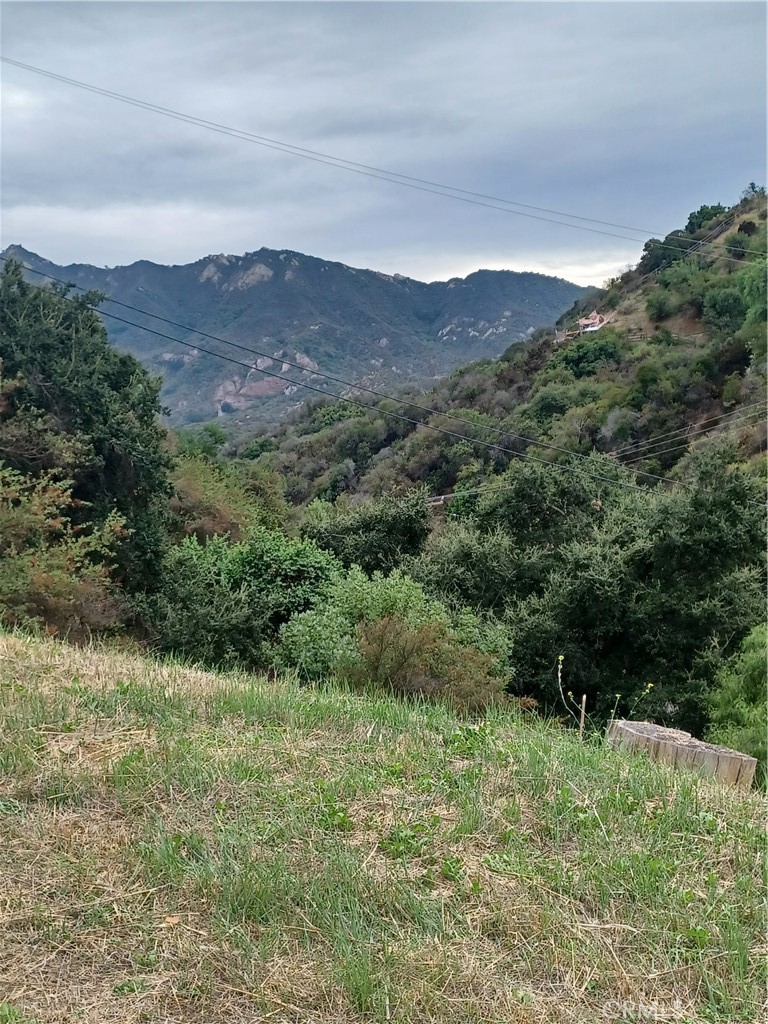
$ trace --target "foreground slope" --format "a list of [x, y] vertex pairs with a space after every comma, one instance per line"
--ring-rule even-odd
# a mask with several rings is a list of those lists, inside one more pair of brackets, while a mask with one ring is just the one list
[[[587, 290], [556, 277], [508, 271], [479, 271], [463, 279], [431, 283], [355, 268], [290, 251], [262, 249], [242, 255], [213, 255], [183, 266], [163, 266], [143, 260], [126, 267], [102, 268], [79, 264], [58, 266], [18, 246], [9, 246], [2, 255], [20, 261], [24, 267], [104, 293], [144, 311], [262, 352], [262, 358], [126, 309], [106, 304], [104, 310], [134, 323], [134, 327], [109, 317], [104, 321], [111, 341], [163, 377], [163, 397], [176, 423], [208, 420], [220, 413], [251, 413], [254, 420], [273, 422], [312, 393], [289, 383], [294, 379], [326, 389], [327, 385], [314, 371], [337, 374], [352, 382], [401, 385], [403, 381], [427, 383], [473, 358], [496, 356], [535, 328], [553, 321]], [[245, 363], [243, 367], [174, 344], [171, 338], [202, 346]], [[169, 336], [160, 338], [140, 329], [142, 325]], [[265, 376], [262, 369], [283, 374], [288, 380]], [[284, 365], [284, 359], [300, 363], [300, 371]]]
[[244, 676], [211, 674], [129, 655], [0, 636], [0, 950], [0, 1021], [168, 1022], [273, 1021], [499, 1024], [599, 1020], [755, 1021], [760, 1013], [763, 926], [760, 905], [762, 802], [577, 739], [560, 728], [498, 712], [481, 725], [462, 723], [446, 710]]

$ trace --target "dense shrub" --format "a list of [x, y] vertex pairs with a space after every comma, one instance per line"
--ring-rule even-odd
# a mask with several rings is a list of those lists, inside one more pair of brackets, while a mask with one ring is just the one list
[[388, 569], [397, 565], [403, 556], [417, 554], [429, 534], [430, 523], [425, 491], [413, 490], [402, 497], [387, 495], [355, 506], [338, 500], [336, 504], [316, 500], [309, 505], [302, 529], [302, 535], [315, 541], [319, 546], [332, 551], [346, 567], [355, 564], [370, 572], [379, 569]]
[[630, 703], [651, 680], [654, 684], [654, 714], [700, 734], [707, 718], [705, 698], [717, 666], [711, 652], [726, 650], [762, 615], [764, 513], [756, 480], [729, 468], [733, 450], [704, 450], [695, 460], [696, 477], [686, 488], [648, 493], [628, 489], [601, 501], [605, 510], [588, 528], [575, 531], [552, 558], [539, 587], [526, 598], [509, 602], [507, 622], [511, 630], [518, 686], [541, 700], [557, 703], [554, 670], [558, 653], [565, 653], [572, 689], [589, 694], [591, 706], [606, 714], [617, 692]]
[[388, 575], [377, 572], [369, 579], [357, 566], [336, 577], [316, 607], [293, 616], [282, 628], [275, 658], [281, 666], [296, 668], [306, 679], [339, 678], [358, 684], [383, 685], [401, 692], [417, 692], [442, 697], [465, 709], [476, 708], [498, 698], [509, 677], [509, 634], [500, 624], [483, 620], [465, 608], [452, 614], [443, 603], [428, 597], [422, 586], [398, 569]]
[[0, 622], [6, 625], [43, 626], [49, 631], [76, 639], [117, 624], [123, 608], [109, 576], [109, 559], [121, 533], [121, 520], [114, 514], [93, 530], [78, 530], [71, 523], [72, 496], [69, 483], [46, 476], [30, 479], [0, 464]]
[[597, 334], [572, 343], [562, 350], [552, 362], [556, 365], [561, 365], [572, 372], [577, 379], [593, 375], [602, 367], [618, 361], [621, 354], [621, 350], [617, 338], [610, 332], [605, 329]]
[[198, 430], [188, 428], [177, 430], [175, 436], [179, 454], [185, 456], [206, 456], [213, 459], [228, 440], [228, 435], [218, 423], [213, 422], [206, 424]]
[[765, 326], [768, 315], [768, 271], [765, 258], [754, 262], [739, 272], [735, 282], [737, 288], [746, 308], [744, 322], [746, 326], [760, 325], [763, 329], [763, 335], [765, 335]]
[[459, 522], [447, 522], [441, 529], [433, 532], [419, 558], [406, 561], [406, 569], [432, 594], [480, 610], [500, 613], [521, 584], [524, 565], [521, 551], [506, 531], [495, 526], [487, 532], [480, 532], [473, 523]]
[[150, 604], [148, 614], [157, 645], [162, 649], [175, 651], [213, 665], [239, 664], [254, 667], [264, 666], [268, 657], [265, 645], [274, 639], [280, 626], [294, 614], [305, 610], [319, 601], [340, 566], [334, 557], [311, 542], [287, 538], [282, 534], [261, 528], [251, 532], [243, 542], [232, 545], [224, 537], [215, 537], [203, 544], [193, 536], [171, 549], [164, 561], [161, 574], [162, 590]]
[[204, 456], [184, 456], [178, 460], [172, 475], [174, 492], [170, 502], [171, 528], [178, 538], [193, 535], [202, 541], [216, 534], [228, 534], [231, 540], [238, 541], [251, 529], [259, 525], [276, 526], [274, 508], [265, 507], [267, 498], [258, 494], [254, 485], [255, 478], [240, 473], [235, 465], [217, 463]]
[[244, 584], [231, 570], [232, 548], [225, 537], [213, 537], [205, 544], [192, 537], [169, 549], [161, 569], [162, 590], [151, 602], [149, 614], [154, 641], [160, 650], [175, 652], [212, 666], [244, 665], [258, 668], [263, 662], [263, 645], [267, 637], [266, 611], [255, 589]]
[[734, 287], [720, 287], [710, 291], [705, 298], [702, 315], [704, 322], [718, 330], [725, 332], [736, 332], [744, 323], [747, 311], [747, 306], [738, 289]]
[[646, 311], [651, 321], [657, 323], [669, 318], [674, 313], [674, 305], [669, 295], [665, 291], [659, 290], [651, 293], [646, 301]]
[[766, 666], [768, 634], [765, 623], [755, 627], [744, 639], [739, 649], [721, 669], [717, 676], [715, 688], [710, 700], [711, 717], [712, 721], [708, 735], [709, 740], [757, 758], [759, 763], [757, 776], [760, 783], [765, 786], [768, 766], [767, 731], [768, 711], [766, 689]]
[[340, 677], [358, 686], [371, 686], [406, 695], [417, 695], [447, 702], [460, 711], [474, 712], [483, 710], [506, 699], [504, 679], [495, 674], [492, 657], [473, 648], [460, 645], [443, 623], [428, 623], [414, 628], [395, 615], [372, 621], [357, 626], [357, 657], [343, 665]]
[[[170, 458], [166, 448], [166, 432], [158, 425], [160, 380], [153, 379], [135, 359], [110, 347], [103, 325], [91, 307], [101, 297], [92, 293], [70, 298], [64, 288], [38, 288], [24, 282], [20, 264], [8, 262], [0, 279], [0, 362], [5, 379], [15, 382], [0, 404], [0, 436], [9, 434], [17, 440], [3, 453], [8, 466], [35, 478], [52, 458], [50, 446], [60, 449], [64, 437], [80, 452], [65, 470], [72, 483], [73, 504], [69, 515], [74, 526], [99, 528], [115, 512], [124, 520], [126, 528], [113, 547], [117, 569], [123, 586], [135, 591], [154, 586], [157, 564], [166, 546]], [[33, 424], [37, 424], [40, 447], [17, 444], [21, 432], [29, 439]]]

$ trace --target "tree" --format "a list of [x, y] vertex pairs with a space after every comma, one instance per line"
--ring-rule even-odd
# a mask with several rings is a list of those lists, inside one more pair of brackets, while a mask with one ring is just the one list
[[703, 320], [710, 326], [724, 332], [736, 332], [744, 323], [747, 311], [747, 306], [738, 289], [734, 287], [721, 287], [710, 291], [705, 298], [703, 310]]
[[588, 695], [590, 706], [606, 716], [621, 693], [620, 711], [628, 711], [650, 682], [654, 686], [645, 713], [701, 735], [707, 720], [707, 695], [721, 660], [764, 613], [764, 514], [758, 481], [732, 466], [735, 451], [725, 446], [704, 450], [693, 459], [691, 481], [683, 488], [648, 491], [625, 489], [604, 502], [604, 513], [589, 526], [580, 525], [553, 555], [537, 589], [509, 603], [506, 618], [511, 630], [518, 692], [529, 694], [555, 708], [558, 702], [556, 671], [557, 656], [564, 654], [569, 688]]
[[69, 484], [45, 473], [33, 479], [0, 464], [0, 624], [23, 626], [45, 626], [49, 631], [76, 638], [117, 623], [122, 609], [113, 592], [108, 570], [110, 555], [120, 536], [121, 524], [117, 516], [111, 515], [100, 528], [87, 531], [74, 528], [71, 521], [72, 499]]
[[703, 205], [696, 211], [692, 212], [689, 216], [685, 231], [689, 234], [694, 234], [709, 223], [711, 221], [725, 213], [727, 209], [720, 203], [713, 205]]
[[418, 554], [430, 532], [429, 511], [424, 490], [412, 490], [403, 497], [388, 495], [354, 506], [340, 500], [333, 504], [317, 500], [310, 504], [301, 534], [336, 555], [345, 566], [358, 565], [365, 570], [390, 569], [398, 565], [404, 556]]
[[100, 320], [91, 307], [101, 299], [94, 293], [71, 297], [65, 287], [41, 288], [25, 283], [20, 264], [8, 262], [0, 281], [0, 360], [4, 377], [13, 384], [4, 391], [0, 409], [0, 451], [8, 466], [34, 478], [53, 463], [72, 479], [73, 525], [104, 524], [112, 513], [121, 516], [126, 531], [115, 552], [120, 579], [132, 591], [152, 587], [158, 562], [166, 543], [166, 521], [171, 459], [165, 448], [165, 433], [158, 424], [160, 386], [133, 357], [112, 350]]

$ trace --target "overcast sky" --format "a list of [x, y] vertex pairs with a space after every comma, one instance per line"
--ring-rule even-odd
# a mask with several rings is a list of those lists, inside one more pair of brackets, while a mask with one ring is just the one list
[[[2, 56], [216, 122], [342, 158], [525, 203], [639, 228], [639, 233], [605, 226], [605, 230], [639, 239], [683, 225], [688, 212], [706, 202], [732, 203], [750, 180], [765, 182], [766, 9], [764, 3], [583, 3], [67, 2], [3, 2]], [[434, 281], [484, 268], [531, 269], [596, 284], [638, 258], [642, 244], [490, 210], [324, 166], [147, 112], [2, 64], [2, 246], [16, 242], [58, 263], [126, 264], [143, 257], [161, 263], [186, 263], [210, 253], [287, 248], [350, 264]]]

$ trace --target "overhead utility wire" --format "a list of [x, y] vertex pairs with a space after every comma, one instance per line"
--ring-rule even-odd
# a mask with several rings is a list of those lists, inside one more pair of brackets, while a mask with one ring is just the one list
[[[655, 457], [664, 454], [668, 451], [677, 450], [666, 447], [671, 444], [683, 443], [687, 444], [690, 438], [696, 438], [699, 434], [713, 433], [720, 428], [728, 429], [732, 427], [739, 429], [756, 425], [763, 418], [760, 413], [754, 411], [750, 413], [734, 415], [730, 418], [709, 426], [700, 427], [681, 436], [668, 438], [664, 440], [654, 442], [653, 439], [646, 445], [630, 453], [633, 457], [621, 463], [626, 465], [641, 458]], [[654, 449], [662, 449], [655, 452]]]
[[[689, 438], [693, 438], [700, 434], [714, 431], [720, 427], [728, 427], [733, 424], [752, 425], [760, 422], [761, 414], [754, 411], [743, 415], [734, 415], [729, 420], [725, 418], [719, 422], [708, 426], [703, 426], [676, 437], [670, 437], [665, 440], [655, 441], [651, 438], [647, 444], [638, 447], [627, 454], [643, 458], [652, 457], [665, 452], [652, 451], [653, 449], [662, 448], [667, 445], [679, 442], [687, 442]], [[637, 460], [633, 457], [622, 462], [626, 465]]]
[[[371, 407], [344, 396], [334, 396], [339, 401], [361, 408], [367, 413], [371, 412], [443, 434], [490, 450], [533, 461], [550, 468], [577, 474], [581, 472], [589, 479], [640, 491], [646, 493], [646, 488], [628, 481], [620, 480], [588, 472], [577, 467], [553, 462], [474, 438], [396, 413]], [[180, 340], [166, 334], [90, 306], [94, 312], [197, 351], [249, 369], [254, 369], [250, 364]], [[299, 382], [273, 371], [259, 370], [263, 374], [285, 381], [292, 385], [302, 387], [328, 397], [327, 392], [311, 384]], [[680, 482], [664, 477], [658, 477], [638, 471], [630, 470], [644, 476], [650, 476], [673, 487], [681, 486]], [[407, 407], [409, 403], [393, 398], [390, 400]], [[764, 505], [750, 502], [749, 504], [762, 509]]]
[[[543, 465], [570, 472], [580, 472], [573, 466], [567, 466], [488, 442], [465, 435], [393, 412], [379, 409], [340, 395], [333, 395], [337, 400], [360, 408], [369, 413], [373, 412], [379, 415], [410, 423], [494, 451], [537, 462]], [[164, 333], [107, 312], [91, 307], [94, 312], [109, 318], [194, 350], [251, 370], [256, 369], [248, 363], [173, 337]], [[328, 397], [328, 393], [321, 388], [304, 382], [297, 381], [282, 374], [263, 369], [256, 372], [284, 381], [290, 385], [307, 389]], [[642, 491], [647, 489], [636, 484], [584, 472], [585, 477]], [[410, 403], [393, 398], [392, 401], [407, 407]]]
[[[649, 457], [654, 458], [673, 453], [690, 447], [688, 443], [665, 449], [653, 453], [649, 456], [646, 454], [642, 454], [626, 461], [623, 465], [628, 466], [633, 463]], [[726, 426], [721, 434], [726, 435], [748, 427], [756, 425], [759, 420], [749, 423], [732, 423]]]
[[[372, 407], [342, 395], [330, 395], [322, 389], [308, 383], [296, 381], [282, 374], [266, 370], [259, 370], [248, 363], [210, 350], [107, 312], [89, 304], [89, 308], [96, 313], [196, 351], [263, 374], [284, 381], [290, 385], [305, 388], [326, 397], [334, 397], [338, 401], [360, 408], [367, 413], [374, 413], [430, 430], [498, 452], [539, 463], [550, 468], [572, 473], [583, 472], [587, 478], [644, 492], [644, 487], [625, 481], [587, 472], [574, 467], [548, 461], [524, 452], [520, 452], [465, 435], [393, 412]], [[680, 486], [679, 482], [652, 474], [631, 470], [640, 474], [674, 486]], [[396, 404], [407, 407], [411, 403], [390, 397]], [[455, 492], [449, 495], [433, 496], [442, 498], [455, 496]], [[4, 261], [8, 262], [8, 257], [0, 257]], [[52, 276], [38, 272], [47, 278]]]
[[[5, 57], [0, 57], [3, 62], [99, 95], [187, 123], [278, 151], [365, 176], [451, 199], [523, 217], [611, 237], [620, 238], [641, 245], [645, 240], [538, 215], [509, 208], [515, 201], [501, 199], [488, 202], [472, 197], [483, 195], [436, 183], [417, 184], [424, 180], [377, 168], [365, 169], [368, 165], [357, 164], [340, 158], [319, 154], [237, 129], [221, 125], [204, 119], [96, 86]], [[751, 261], [722, 255], [723, 260], [736, 263], [747, 263]], [[679, 247], [659, 241], [656, 246], [681, 252]], [[563, 214], [573, 219], [590, 220], [576, 215]], [[639, 233], [645, 234], [644, 229], [629, 228]], [[507, 206], [498, 206], [496, 202], [507, 203]]]
[[[657, 435], [643, 441], [637, 441], [615, 450], [611, 454], [618, 456], [629, 454], [660, 442], [666, 438], [675, 439], [675, 435], [694, 433], [712, 428], [701, 426], [694, 431], [690, 431], [690, 425]], [[736, 409], [730, 413], [716, 414], [698, 422], [701, 424], [716, 421], [724, 422], [728, 417], [746, 414], [748, 410], [758, 408], [765, 409], [765, 402], [747, 404]]]
[[[440, 495], [430, 495], [430, 504], [441, 504], [444, 500], [469, 495], [491, 493], [497, 490], [506, 490], [513, 489], [515, 485], [505, 486], [499, 486], [489, 479], [485, 486], [468, 490], [463, 489]], [[721, 433], [727, 435], [745, 427], [756, 425], [759, 420], [754, 420], [750, 423], [737, 423], [731, 421]], [[654, 454], [661, 455], [689, 448], [689, 444], [684, 444], [677, 447], [669, 448]], [[661, 477], [666, 483], [679, 483], [666, 477]], [[748, 503], [753, 506], [764, 508], [763, 504], [757, 505], [753, 502]], [[708, 431], [713, 428], [702, 428], [698, 433]], [[636, 459], [629, 460], [629, 462], [637, 461], [647, 456], [641, 456]], [[626, 467], [630, 463], [619, 463]]]
[[[695, 244], [688, 249], [677, 251], [684, 252], [685, 256], [697, 255], [705, 244], [709, 244], [711, 239], [726, 229], [737, 220], [740, 214], [735, 214], [706, 234], [703, 239], [697, 240]], [[631, 293], [637, 292], [644, 282], [657, 275], [668, 268], [664, 266], [648, 271], [632, 283]], [[579, 321], [578, 315], [571, 323], [563, 328], [566, 333], [574, 328]], [[605, 295], [602, 302], [598, 302], [594, 307], [595, 313], [605, 306]]]
[[[547, 442], [526, 437], [505, 429], [486, 424], [477, 424], [455, 413], [433, 409], [404, 399], [399, 399], [378, 390], [368, 388], [315, 370], [314, 375], [352, 388], [369, 393], [384, 400], [391, 401], [405, 408], [411, 408], [430, 415], [442, 415], [454, 420], [474, 426], [479, 426], [487, 432], [496, 433], [503, 437], [523, 441], [535, 447], [541, 447], [556, 451], [574, 458], [588, 460], [589, 456]], [[105, 297], [105, 301], [150, 317], [191, 333], [226, 344], [251, 354], [270, 359], [274, 358], [266, 354], [231, 341], [215, 336], [142, 309], [109, 297]], [[259, 369], [251, 364], [236, 361], [238, 365], [247, 366], [249, 370], [258, 372], [284, 380], [295, 386], [307, 387], [326, 397], [334, 398], [341, 401], [351, 401], [343, 396], [325, 391], [273, 372]], [[227, 357], [184, 341], [162, 334], [158, 336], [167, 338], [180, 344], [223, 359], [229, 359]], [[665, 477], [645, 471], [633, 469], [629, 471], [643, 477], [665, 483], [675, 483]], [[24, 268], [28, 271], [66, 286], [67, 282], [50, 274], [31, 268]], [[640, 450], [644, 447], [653, 448], [665, 443], [657, 437], [649, 439], [644, 445], [636, 446], [628, 454], [635, 450]], [[408, 421], [429, 429], [445, 432], [442, 428], [416, 420], [410, 419]], [[303, 371], [306, 368], [295, 362], [281, 357], [281, 363]], [[496, 445], [489, 445], [481, 440], [476, 443], [504, 452], [515, 451]], [[372, 412], [384, 412], [374, 407], [356, 402], [351, 402], [359, 407]], [[123, 323], [154, 333], [151, 329], [124, 319]], [[553, 466], [548, 460], [541, 460], [521, 452], [515, 452], [518, 456], [530, 458]], [[98, 309], [99, 313], [117, 320], [122, 319]], [[465, 435], [454, 434], [458, 437], [471, 442], [476, 440]], [[619, 463], [626, 466], [641, 459], [636, 458]], [[704, 432], [711, 428], [702, 428], [692, 432], [690, 436], [694, 434]], [[743, 410], [754, 408], [762, 403], [754, 403]], [[79, 291], [88, 291], [81, 286], [74, 285]], [[5, 262], [9, 261], [9, 257], [0, 257]], [[611, 455], [618, 456], [619, 452], [612, 452]], [[742, 412], [742, 410], [734, 410], [734, 414]], [[664, 452], [657, 452], [656, 454], [664, 454]], [[383, 413], [387, 415], [395, 415], [388, 413]], [[737, 418], [748, 418], [741, 416]]]
[[[619, 480], [580, 470], [575, 467], [552, 462], [532, 455], [465, 435], [394, 412], [376, 408], [342, 395], [330, 395], [320, 387], [304, 382], [298, 381], [277, 372], [253, 367], [250, 363], [219, 353], [108, 312], [89, 304], [89, 308], [98, 314], [193, 350], [285, 382], [291, 386], [304, 388], [326, 397], [333, 397], [337, 400], [362, 409], [367, 413], [372, 413], [405, 422], [497, 452], [519, 458], [531, 460], [546, 466], [571, 473], [580, 472], [592, 479], [645, 492], [645, 487], [627, 481]], [[396, 404], [407, 407], [411, 404], [404, 400], [389, 398]], [[641, 477], [650, 475], [640, 472]], [[7, 262], [8, 257], [0, 257]], [[674, 480], [667, 483], [674, 484]]]
[[537, 206], [497, 196], [474, 191], [362, 163], [224, 125], [193, 115], [177, 111], [74, 79], [9, 58], [4, 57], [0, 59], [9, 64], [106, 97], [142, 106], [155, 112], [186, 119], [201, 126], [224, 130], [253, 140], [292, 151], [296, 155], [305, 155], [344, 164], [351, 168], [358, 168], [477, 198], [498, 202], [531, 210], [640, 233], [648, 236], [660, 233], [649, 229], [636, 227], [573, 214], [566, 212]]
[[[497, 434], [505, 438], [513, 438], [531, 445], [555, 451], [573, 457], [585, 460], [588, 456], [548, 442], [531, 438], [500, 427], [495, 427], [489, 424], [477, 424], [465, 417], [452, 412], [445, 412], [402, 399], [398, 399], [384, 392], [371, 388], [319, 371], [312, 371], [317, 376], [347, 387], [370, 394], [384, 400], [392, 401], [409, 408], [431, 415], [441, 415], [472, 426], [480, 426], [484, 431]], [[139, 307], [106, 296], [104, 301], [157, 320], [179, 329], [229, 346], [255, 356], [272, 360], [274, 356], [247, 346], [208, 333], [150, 312]], [[63, 285], [69, 284], [62, 279], [32, 268], [24, 268], [30, 272]], [[280, 357], [283, 364], [302, 371], [307, 370], [300, 363]], [[652, 477], [662, 482], [665, 478], [648, 473], [641, 473], [645, 477]], [[249, 363], [249, 370], [259, 372], [267, 372]], [[331, 395], [319, 388], [320, 393], [330, 397], [340, 398], [342, 396]], [[284, 378], [296, 386], [301, 383], [291, 378]], [[81, 286], [75, 285], [79, 291], [88, 291]], [[10, 257], [0, 257], [6, 263]]]

